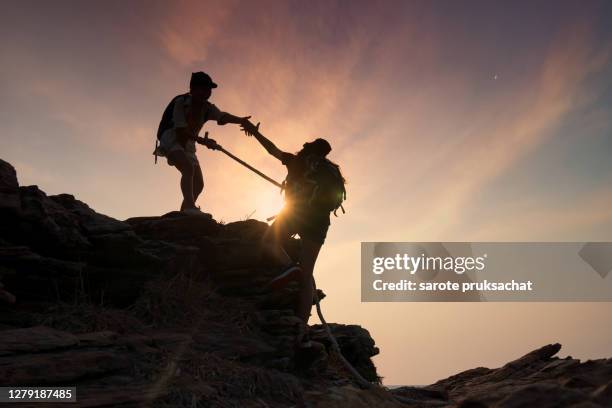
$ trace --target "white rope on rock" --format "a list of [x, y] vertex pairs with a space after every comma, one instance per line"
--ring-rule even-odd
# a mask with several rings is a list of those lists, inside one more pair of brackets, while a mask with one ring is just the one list
[[312, 280], [313, 284], [313, 290], [317, 314], [327, 334], [332, 345], [332, 349], [340, 359], [343, 364], [351, 373], [361, 387], [365, 389], [369, 389], [373, 387], [373, 384], [366, 380], [351, 364], [343, 355], [339, 345], [324, 317], [321, 309], [315, 281], [313, 276]]
[[[322, 311], [319, 298], [317, 292], [316, 283], [313, 276], [312, 280], [313, 284], [313, 290], [317, 314], [323, 326], [332, 345], [332, 349], [355, 379], [360, 387], [364, 389], [371, 389], [378, 388], [383, 389], [388, 392], [388, 390], [381, 386], [370, 382], [365, 379], [352, 365], [343, 355], [339, 345], [324, 317]], [[409, 398], [407, 398], [389, 393], [390, 396], [398, 402], [404, 404], [419, 404], [420, 401]], [[438, 404], [432, 402], [432, 406], [447, 406], [443, 401]]]

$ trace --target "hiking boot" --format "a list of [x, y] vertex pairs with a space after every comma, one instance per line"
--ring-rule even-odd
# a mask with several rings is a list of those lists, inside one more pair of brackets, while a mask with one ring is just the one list
[[280, 274], [276, 277], [271, 280], [266, 286], [274, 290], [278, 290], [282, 289], [288, 285], [292, 281], [297, 280], [302, 272], [302, 268], [296, 264], [291, 264]]

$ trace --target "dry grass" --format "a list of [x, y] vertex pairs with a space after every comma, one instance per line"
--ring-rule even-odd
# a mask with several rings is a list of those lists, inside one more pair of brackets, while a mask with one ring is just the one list
[[[180, 333], [188, 333], [193, 336], [215, 327], [221, 327], [247, 335], [256, 335], [257, 324], [253, 315], [253, 307], [245, 299], [224, 297], [216, 294], [206, 281], [199, 281], [186, 274], [179, 274], [170, 279], [151, 281], [135, 304], [127, 309], [116, 309], [91, 303], [85, 296], [71, 304], [58, 304], [48, 308], [40, 318], [41, 324], [76, 333], [81, 333], [108, 330], [120, 333], [149, 333], [158, 329]], [[152, 406], [165, 408], [170, 407], [284, 407], [296, 404], [303, 392], [300, 381], [293, 375], [221, 357], [213, 353], [197, 351], [189, 345], [179, 350], [163, 350], [161, 354], [140, 356], [135, 368], [138, 377], [152, 379], [157, 389], [170, 391], [153, 402]]]
[[[151, 406], [166, 408], [173, 407], [279, 407], [298, 406], [304, 392], [304, 386], [325, 388], [332, 381], [339, 378], [347, 378], [350, 376], [332, 354], [327, 374], [307, 381], [309, 385], [302, 385], [302, 380], [292, 374], [253, 365], [209, 352], [204, 352], [190, 343], [178, 350], [161, 350], [156, 354], [143, 354], [136, 360], [135, 371], [136, 378], [154, 382], [154, 389], [164, 390]], [[247, 336], [259, 336], [259, 328], [253, 306], [247, 299], [226, 297], [215, 293], [210, 284], [189, 274], [180, 273], [171, 278], [160, 279], [149, 282], [143, 290], [142, 296], [128, 309], [114, 309], [107, 306], [95, 305], [84, 296], [72, 304], [56, 304], [41, 315], [40, 324], [78, 333], [108, 330], [120, 333], [140, 333], [169, 332], [189, 334], [194, 338], [201, 334], [218, 329]]]
[[60, 303], [49, 308], [45, 313], [40, 315], [37, 323], [39, 324], [74, 333], [84, 333], [100, 331], [113, 331], [118, 333], [141, 332], [146, 329], [146, 325], [142, 321], [131, 315], [128, 311], [119, 309], [113, 309], [86, 302], [81, 302], [74, 304]]
[[[166, 353], [157, 373], [158, 381], [171, 390], [169, 394], [155, 402], [155, 406], [164, 407], [257, 407], [290, 406], [298, 400], [303, 392], [299, 380], [290, 374], [251, 365], [222, 357], [213, 353], [197, 351], [190, 347]], [[152, 282], [148, 285], [143, 295], [130, 311], [140, 319], [153, 327], [172, 328], [177, 331], [188, 332], [193, 336], [217, 326], [246, 335], [256, 335], [257, 324], [253, 315], [253, 306], [245, 299], [224, 297], [215, 293], [207, 282], [199, 281], [188, 275], [179, 274], [172, 279]]]
[[243, 299], [224, 297], [213, 291], [209, 282], [196, 279], [192, 276], [187, 274], [178, 274], [170, 279], [160, 279], [148, 283], [143, 294], [129, 310], [134, 316], [153, 327], [164, 328], [190, 329], [192, 331], [203, 325], [209, 326], [221, 323], [226, 326], [230, 326], [244, 334], [251, 332], [257, 326], [252, 312], [253, 306]]
[[195, 353], [191, 352], [183, 357], [186, 363], [182, 365], [183, 370], [180, 379], [176, 379], [173, 384], [169, 384], [172, 391], [165, 397], [156, 402], [155, 406], [164, 407], [255, 407], [290, 406], [300, 400], [303, 390], [298, 379], [290, 374], [284, 374], [280, 372], [243, 364], [235, 361], [224, 359], [211, 353]]
[[131, 309], [136, 316], [156, 327], [162, 327], [189, 324], [194, 320], [200, 320], [208, 314], [207, 306], [215, 295], [205, 282], [199, 282], [188, 276], [178, 274], [170, 279], [160, 279], [148, 283], [143, 294]]

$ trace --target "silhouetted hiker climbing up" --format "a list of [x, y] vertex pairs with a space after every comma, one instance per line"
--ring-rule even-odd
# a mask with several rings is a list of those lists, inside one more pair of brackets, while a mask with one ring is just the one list
[[[330, 144], [322, 138], [304, 144], [302, 150], [294, 154], [282, 151], [259, 132], [258, 127], [249, 122], [241, 127], [249, 135], [253, 135], [267, 151], [282, 162], [288, 169], [288, 174], [283, 186], [285, 193], [285, 206], [267, 232], [263, 243], [268, 249], [285, 267], [281, 274], [271, 281], [269, 285], [274, 289], [283, 287], [292, 280], [299, 280], [300, 286], [296, 314], [303, 322], [306, 329], [312, 306], [313, 296], [313, 270], [320, 250], [325, 240], [330, 223], [330, 212], [335, 212], [341, 205], [346, 196], [344, 187], [345, 181], [338, 166], [326, 158], [331, 149]], [[301, 252], [298, 262], [294, 262], [282, 248], [282, 241], [297, 233], [301, 239]]]
[[177, 168], [181, 174], [180, 184], [183, 200], [180, 209], [187, 212], [199, 212], [199, 208], [194, 204], [204, 187], [204, 182], [201, 168], [196, 155], [196, 140], [210, 148], [216, 145], [215, 140], [197, 137], [206, 120], [216, 120], [219, 125], [231, 123], [247, 126], [250, 116], [240, 117], [224, 112], [208, 101], [213, 89], [217, 87], [209, 75], [203, 72], [194, 72], [191, 76], [189, 93], [179, 95], [173, 98], [164, 111], [158, 130], [156, 146], [154, 153], [157, 162], [157, 156], [166, 156], [168, 164]]

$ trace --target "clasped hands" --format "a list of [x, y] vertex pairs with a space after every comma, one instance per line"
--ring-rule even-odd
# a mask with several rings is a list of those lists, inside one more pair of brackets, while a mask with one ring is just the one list
[[[249, 120], [250, 116], [241, 118], [240, 122], [241, 130], [248, 136], [253, 136], [258, 133], [258, 130], [260, 125], [259, 121], [256, 126]], [[196, 137], [196, 142], [205, 146], [210, 149], [215, 150], [220, 147], [214, 139], [208, 138], [208, 131], [205, 137]]]
[[241, 126], [241, 130], [248, 136], [253, 136], [258, 133], [259, 125], [260, 125], [259, 121], [256, 126], [251, 122], [250, 121], [250, 116], [246, 117], [241, 119], [243, 119], [240, 124]]

